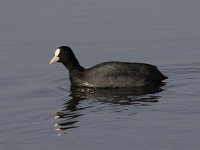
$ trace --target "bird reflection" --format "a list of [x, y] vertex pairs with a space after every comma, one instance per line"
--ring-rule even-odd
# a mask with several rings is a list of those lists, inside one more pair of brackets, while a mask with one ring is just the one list
[[162, 84], [154, 86], [139, 87], [119, 88], [101, 88], [103, 89], [97, 88], [83, 88], [71, 87], [71, 93], [68, 97], [67, 102], [63, 105], [63, 109], [55, 114], [55, 116], [56, 122], [54, 126], [55, 126], [56, 130], [66, 130], [79, 127], [78, 125], [79, 119], [80, 116], [84, 115], [83, 111], [84, 109], [88, 109], [91, 107], [95, 107], [95, 105], [91, 106], [81, 107], [78, 105], [84, 100], [89, 99], [93, 99], [103, 104], [120, 105], [137, 105], [141, 106], [146, 105], [150, 105], [153, 103], [158, 102], [158, 101], [160, 97], [155, 93], [158, 93], [162, 91], [162, 86], [164, 86], [164, 82]]

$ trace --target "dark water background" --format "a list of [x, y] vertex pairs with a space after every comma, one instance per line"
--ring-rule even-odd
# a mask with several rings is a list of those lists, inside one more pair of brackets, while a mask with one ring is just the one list
[[[50, 150], [60, 149], [77, 150], [124, 150], [198, 150], [200, 146], [200, 40], [200, 0], [125, 0], [121, 1], [117, 0], [72, 0], [61, 0], [55, 1], [35, 0], [30, 1], [24, 0], [12, 1], [2, 0], [0, 7], [0, 106], [0, 150], [20, 149], [33, 150], [37, 149]], [[81, 64], [87, 68], [100, 62], [113, 60], [150, 63], [156, 65], [170, 79], [166, 80], [166, 85], [152, 90], [141, 89], [133, 90], [103, 90], [99, 91], [81, 90], [71, 93], [68, 72], [61, 64], [49, 65], [50, 60], [56, 48], [62, 45], [68, 45], [72, 47]]]

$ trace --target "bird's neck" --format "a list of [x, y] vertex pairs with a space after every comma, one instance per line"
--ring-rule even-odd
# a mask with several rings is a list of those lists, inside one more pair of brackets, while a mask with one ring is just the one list
[[70, 61], [67, 63], [63, 63], [63, 64], [69, 71], [70, 72], [75, 70], [78, 71], [84, 71], [85, 70], [84, 67], [80, 66], [79, 62], [77, 61], [79, 60], [72, 60], [74, 61]]

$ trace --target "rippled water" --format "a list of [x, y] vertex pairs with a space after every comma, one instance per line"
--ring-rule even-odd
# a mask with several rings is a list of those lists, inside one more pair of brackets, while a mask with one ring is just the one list
[[[200, 16], [200, 2], [195, 0], [189, 1], [181, 0], [169, 1], [151, 0], [115, 1], [111, 0], [105, 1], [76, 0], [72, 1], [28, 1], [20, 0], [18, 1], [2, 1], [0, 7], [1, 32], [0, 41], [0, 118], [0, 146], [0, 150], [17, 149], [69, 149], [80, 150], [89, 149], [94, 150], [108, 149], [167, 150], [171, 149], [182, 150], [198, 150], [200, 146], [199, 140], [200, 136], [200, 95], [199, 91], [200, 77]], [[67, 71], [61, 64], [49, 65], [50, 60], [56, 48], [61, 45], [68, 45], [72, 47], [81, 64], [85, 67], [90, 67], [100, 62], [113, 60], [150, 63], [156, 65], [163, 73], [169, 77], [161, 87], [110, 89], [71, 89]]]

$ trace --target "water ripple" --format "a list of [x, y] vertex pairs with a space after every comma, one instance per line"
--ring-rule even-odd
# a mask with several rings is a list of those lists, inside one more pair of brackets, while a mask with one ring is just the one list
[[117, 112], [116, 120], [120, 118], [119, 114], [124, 115], [125, 118], [130, 115], [138, 114], [127, 108], [127, 106], [132, 106], [136, 107], [141, 106], [149, 106], [159, 101], [160, 96], [157, 94], [163, 90], [162, 88], [163, 84], [159, 86], [142, 87], [136, 88], [128, 88], [104, 89], [82, 88], [71, 88], [71, 93], [68, 97], [66, 101], [63, 105], [63, 110], [56, 112], [54, 117], [55, 121], [55, 130], [59, 131], [68, 131], [69, 129], [76, 128], [80, 127], [80, 121], [82, 117], [86, 117], [89, 115], [99, 114], [97, 116], [104, 114], [109, 114], [116, 115]]

